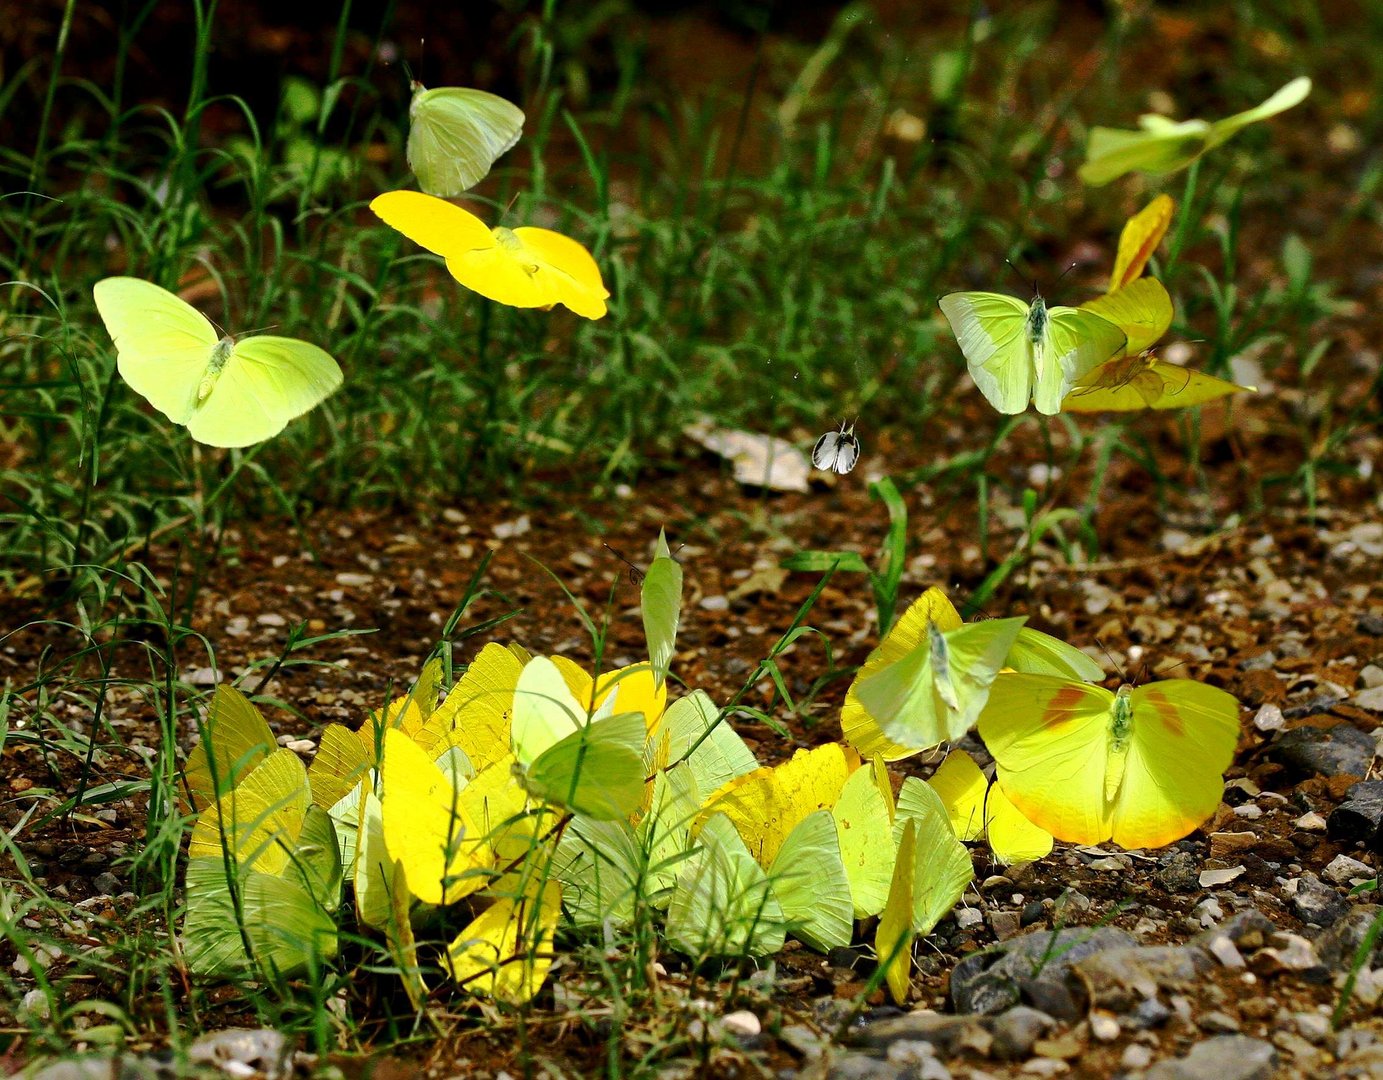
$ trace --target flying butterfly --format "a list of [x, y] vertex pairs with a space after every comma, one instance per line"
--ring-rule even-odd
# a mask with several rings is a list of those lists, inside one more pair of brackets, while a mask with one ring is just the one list
[[854, 433], [855, 426], [853, 422], [847, 424], [843, 419], [838, 429], [828, 432], [820, 437], [815, 444], [811, 454], [812, 463], [818, 469], [844, 475], [853, 470], [861, 454], [861, 443]]
[[1299, 76], [1281, 88], [1258, 106], [1214, 122], [1197, 119], [1177, 121], [1158, 114], [1144, 114], [1138, 121], [1141, 131], [1095, 127], [1091, 129], [1086, 161], [1079, 170], [1080, 179], [1093, 186], [1105, 184], [1131, 171], [1152, 175], [1165, 175], [1185, 167], [1247, 126], [1270, 118], [1301, 103], [1311, 93], [1311, 79]]
[[174, 294], [150, 282], [130, 277], [107, 277], [92, 289], [97, 309], [116, 346], [118, 371], [128, 384], [175, 424], [186, 426], [193, 440], [221, 448], [245, 447], [277, 435], [291, 420], [312, 409], [340, 386], [343, 375], [335, 360], [320, 347], [296, 339], [263, 335], [239, 339], [220, 335], [208, 318]]
[[479, 182], [487, 175], [496, 160], [515, 146], [521, 137], [525, 116], [520, 108], [493, 94], [472, 88], [446, 87], [428, 89], [414, 79], [410, 107], [410, 127], [406, 151], [407, 161], [424, 192], [444, 198], [456, 197]]
[[553, 231], [535, 227], [487, 227], [479, 218], [458, 206], [418, 191], [389, 191], [374, 198], [369, 208], [392, 228], [445, 259], [448, 270], [459, 283], [487, 298], [515, 307], [549, 309], [559, 303], [585, 318], [598, 319], [606, 315], [608, 293], [595, 260], [580, 243]]
[[962, 292], [945, 295], [938, 301], [964, 355], [970, 373], [981, 393], [1002, 414], [1017, 414], [1026, 410], [1030, 400], [1041, 414], [1053, 415], [1060, 411], [1062, 399], [1084, 374], [1125, 350], [1127, 339], [1124, 331], [1099, 315], [1076, 307], [1047, 307], [1040, 294], [1029, 304], [1009, 295], [987, 292]]

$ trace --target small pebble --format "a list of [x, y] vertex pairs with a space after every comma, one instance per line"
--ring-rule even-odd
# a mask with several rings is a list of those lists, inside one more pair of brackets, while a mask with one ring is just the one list
[[1322, 870], [1322, 877], [1331, 882], [1338, 885], [1350, 884], [1357, 880], [1368, 880], [1377, 875], [1371, 867], [1359, 860], [1340, 853]]
[[979, 909], [975, 908], [962, 907], [955, 910], [954, 916], [958, 927], [962, 929], [970, 929], [983, 923], [983, 914]]
[[1240, 1029], [1240, 1024], [1235, 1018], [1219, 1011], [1210, 1011], [1199, 1017], [1198, 1024], [1202, 1030], [1215, 1034], [1228, 1034], [1237, 1033]]
[[1145, 1069], [1151, 1064], [1153, 1055], [1151, 1049], [1144, 1045], [1135, 1043], [1129, 1045], [1125, 1050], [1121, 1058], [1121, 1064], [1124, 1068], [1132, 1070]]
[[1311, 810], [1293, 822], [1295, 828], [1303, 831], [1322, 832], [1326, 830], [1327, 820], [1321, 815]]
[[758, 1017], [753, 1012], [746, 1010], [738, 1010], [727, 1014], [721, 1019], [721, 1025], [726, 1032], [739, 1038], [751, 1038], [761, 1034], [762, 1026]]
[[1092, 1036], [1100, 1042], [1112, 1042], [1120, 1036], [1121, 1030], [1119, 1022], [1112, 1014], [1098, 1010], [1091, 1013], [1089, 1019], [1089, 1024]]
[[1233, 941], [1223, 935], [1216, 935], [1210, 941], [1207, 947], [1210, 952], [1226, 969], [1240, 969], [1245, 967], [1245, 960]]

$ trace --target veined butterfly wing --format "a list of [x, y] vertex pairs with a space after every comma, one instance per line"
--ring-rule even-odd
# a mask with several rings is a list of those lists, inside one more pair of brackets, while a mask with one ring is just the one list
[[1156, 682], [1133, 689], [1129, 697], [1132, 710], [1132, 736], [1113, 815], [1112, 840], [1124, 847], [1160, 847], [1181, 838], [1208, 819], [1217, 810], [1224, 788], [1223, 773], [1232, 761], [1240, 730], [1238, 701], [1226, 691], [1192, 680], [1180, 679]]
[[944, 295], [939, 303], [966, 360], [969, 372], [983, 395], [1000, 413], [1015, 414], [1026, 410], [1032, 393], [1033, 369], [1031, 344], [1026, 335], [1030, 309], [1028, 304], [1008, 295], [986, 292], [963, 292]]
[[1160, 360], [1147, 354], [1115, 360], [1093, 371], [1074, 388], [1063, 404], [1064, 411], [1086, 413], [1102, 411], [1134, 411], [1144, 409], [1173, 409], [1201, 404], [1239, 392], [1256, 392], [1256, 387], [1244, 386]]
[[1096, 314], [1078, 308], [1054, 307], [1047, 310], [1042, 362], [1034, 374], [1033, 402], [1038, 412], [1052, 416], [1060, 411], [1061, 402], [1076, 381], [1092, 369], [1122, 352], [1127, 344], [1126, 334], [1117, 326]]
[[1167, 194], [1160, 194], [1150, 201], [1145, 207], [1128, 219], [1121, 231], [1114, 268], [1106, 291], [1112, 293], [1124, 288], [1140, 277], [1147, 263], [1168, 229], [1174, 210], [1173, 200]]
[[506, 100], [488, 92], [470, 88], [442, 87], [429, 90], [416, 81], [410, 107], [410, 126], [406, 157], [424, 192], [447, 199], [462, 193], [486, 177], [496, 160], [519, 142], [525, 117], [521, 109]]
[[150, 282], [130, 277], [111, 277], [98, 281], [93, 290], [96, 307], [116, 347], [118, 371], [128, 384], [175, 424], [186, 425], [197, 403], [198, 390], [220, 336], [207, 318], [174, 294]]
[[774, 894], [782, 908], [787, 930], [819, 952], [825, 953], [836, 947], [848, 946], [853, 935], [853, 907], [850, 888], [832, 813], [823, 809], [810, 814], [794, 828], [781, 848], [768, 873]]
[[1145, 350], [1161, 338], [1170, 325], [1173, 317], [1172, 301], [1164, 286], [1154, 278], [1142, 277], [1117, 290], [1082, 304], [1080, 310], [1093, 313], [1113, 324], [1126, 335], [1127, 341], [1123, 351], [1135, 355]]
[[275, 336], [257, 336], [238, 340], [206, 397], [195, 407], [186, 424], [191, 437], [204, 444], [226, 448], [250, 446], [278, 434], [293, 419], [311, 410], [341, 385], [343, 376], [335, 360], [324, 350], [305, 341]]

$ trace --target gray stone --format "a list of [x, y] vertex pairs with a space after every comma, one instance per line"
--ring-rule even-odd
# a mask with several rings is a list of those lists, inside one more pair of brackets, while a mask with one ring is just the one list
[[1333, 884], [1343, 886], [1377, 877], [1377, 872], [1367, 864], [1341, 853], [1333, 859], [1322, 872], [1322, 877]]
[[1190, 892], [1199, 888], [1199, 861], [1190, 851], [1176, 850], [1162, 859], [1156, 876], [1160, 884], [1170, 892]]
[[975, 1016], [941, 1014], [924, 1011], [917, 1011], [872, 1022], [852, 1033], [850, 1041], [853, 1045], [877, 1051], [886, 1051], [891, 1044], [899, 1042], [928, 1042], [935, 1048], [939, 1056], [951, 1056], [960, 1045], [985, 1034], [984, 1028]]
[[1173, 1016], [1173, 1010], [1158, 998], [1151, 998], [1140, 1002], [1124, 1016], [1124, 1022], [1138, 1028], [1148, 1028], [1161, 1027]]
[[[957, 964], [950, 977], [950, 995], [957, 1012], [995, 1014], [1019, 1003], [1024, 995], [1022, 985], [1025, 981], [1063, 983], [1073, 964], [1104, 950], [1136, 946], [1135, 938], [1123, 931], [1108, 926], [1094, 929], [1071, 928], [1055, 932], [1036, 931], [1013, 938], [999, 946], [967, 956]], [[1050, 1013], [1050, 1009], [1034, 1001], [1038, 1008]]]
[[1310, 926], [1329, 927], [1342, 918], [1348, 909], [1347, 903], [1336, 889], [1324, 883], [1314, 874], [1307, 872], [1298, 880], [1296, 890], [1291, 899], [1291, 906], [1297, 917]]
[[1195, 1045], [1185, 1057], [1156, 1063], [1145, 1074], [1146, 1080], [1270, 1080], [1277, 1065], [1277, 1054], [1272, 1045], [1262, 1040], [1240, 1035], [1225, 1035], [1205, 1040]]
[[270, 1029], [255, 1029], [234, 1028], [206, 1034], [195, 1040], [187, 1050], [188, 1060], [194, 1063], [212, 1065], [227, 1071], [256, 1070], [270, 1080], [288, 1075], [292, 1043], [283, 1033]]
[[1084, 1014], [1083, 1004], [1076, 998], [1066, 980], [1022, 979], [1019, 983], [1019, 993], [1021, 1001], [1061, 1021], [1073, 1023], [1079, 1020]]
[[1131, 1011], [1142, 1001], [1155, 998], [1160, 990], [1186, 990], [1194, 986], [1215, 965], [1205, 950], [1193, 946], [1148, 946], [1110, 949], [1083, 959], [1074, 965], [1072, 971], [1084, 986], [1089, 1005], [1120, 1013]]
[[989, 1029], [993, 1039], [991, 1053], [998, 1060], [1020, 1060], [1028, 1057], [1035, 1042], [1056, 1026], [1056, 1020], [1052, 1016], [1028, 1006], [1018, 1005], [1005, 1011], [993, 1019]]
[[108, 871], [104, 871], [96, 876], [93, 882], [95, 889], [101, 894], [107, 896], [116, 896], [121, 890], [120, 881], [116, 876]]
[[[1354, 958], [1374, 920], [1383, 909], [1377, 904], [1361, 904], [1352, 908], [1345, 917], [1337, 921], [1314, 940], [1315, 951], [1321, 962], [1331, 970], [1348, 970], [1353, 964]], [[1377, 964], [1383, 957], [1383, 937], [1376, 944], [1371, 959], [1365, 961], [1371, 965]]]
[[1267, 937], [1278, 929], [1270, 918], [1254, 908], [1246, 908], [1233, 914], [1216, 926], [1201, 933], [1193, 940], [1193, 944], [1206, 945], [1212, 938], [1225, 937], [1239, 949], [1255, 949], [1261, 947]]
[[1358, 618], [1356, 626], [1359, 631], [1376, 637], [1383, 636], [1383, 615], [1376, 613], [1370, 612], [1362, 615]]
[[1329, 816], [1327, 823], [1327, 834], [1333, 839], [1348, 843], [1361, 842], [1377, 851], [1383, 851], [1383, 780], [1369, 780], [1354, 784], [1346, 791], [1344, 799]]
[[1308, 983], [1321, 984], [1329, 981], [1329, 971], [1321, 961], [1311, 943], [1299, 935], [1288, 932], [1277, 932], [1269, 936], [1267, 947], [1258, 950], [1253, 956], [1250, 966], [1257, 975], [1267, 977], [1288, 974], [1296, 975]]
[[1198, 1020], [1198, 1026], [1204, 1031], [1214, 1034], [1222, 1034], [1235, 1033], [1240, 1030], [1240, 1024], [1236, 1019], [1223, 1012], [1217, 1011], [1210, 1011], [1201, 1015]]
[[1329, 728], [1303, 726], [1283, 732], [1267, 749], [1267, 755], [1302, 776], [1316, 774], [1332, 777], [1342, 775], [1367, 776], [1376, 748], [1372, 737], [1350, 724], [1341, 722]]
[[801, 1076], [820, 1076], [830, 1080], [901, 1080], [912, 1072], [907, 1066], [873, 1057], [867, 1054], [849, 1053], [820, 1060], [825, 1064], [819, 1069], [807, 1069]]
[[173, 1080], [184, 1077], [203, 1077], [209, 1075], [202, 1071], [188, 1072], [156, 1059], [125, 1054], [116, 1056], [92, 1054], [48, 1065], [30, 1075], [30, 1080]]

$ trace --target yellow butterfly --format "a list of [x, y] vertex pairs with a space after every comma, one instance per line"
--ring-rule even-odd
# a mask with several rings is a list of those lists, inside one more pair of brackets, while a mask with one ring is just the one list
[[1235, 393], [1256, 391], [1256, 387], [1241, 385], [1157, 359], [1149, 350], [1139, 355], [1122, 357], [1104, 365], [1077, 382], [1063, 403], [1063, 411], [1081, 413], [1181, 408], [1204, 403]]
[[490, 299], [513, 307], [549, 309], [560, 303], [582, 317], [597, 319], [606, 315], [608, 295], [595, 260], [579, 242], [539, 227], [488, 228], [478, 217], [453, 204], [422, 192], [394, 191], [376, 196], [369, 208], [388, 225], [444, 259], [450, 273], [462, 285]]
[[1224, 788], [1222, 774], [1231, 761], [1239, 733], [1238, 701], [1227, 692], [1192, 680], [1167, 680], [1135, 688], [1125, 685], [1117, 691], [1058, 677], [1004, 672], [996, 679], [979, 722], [979, 734], [996, 761], [998, 785], [1024, 817], [1061, 840], [1093, 845], [1111, 839], [1126, 848], [1161, 847], [1186, 835], [1214, 813]]

